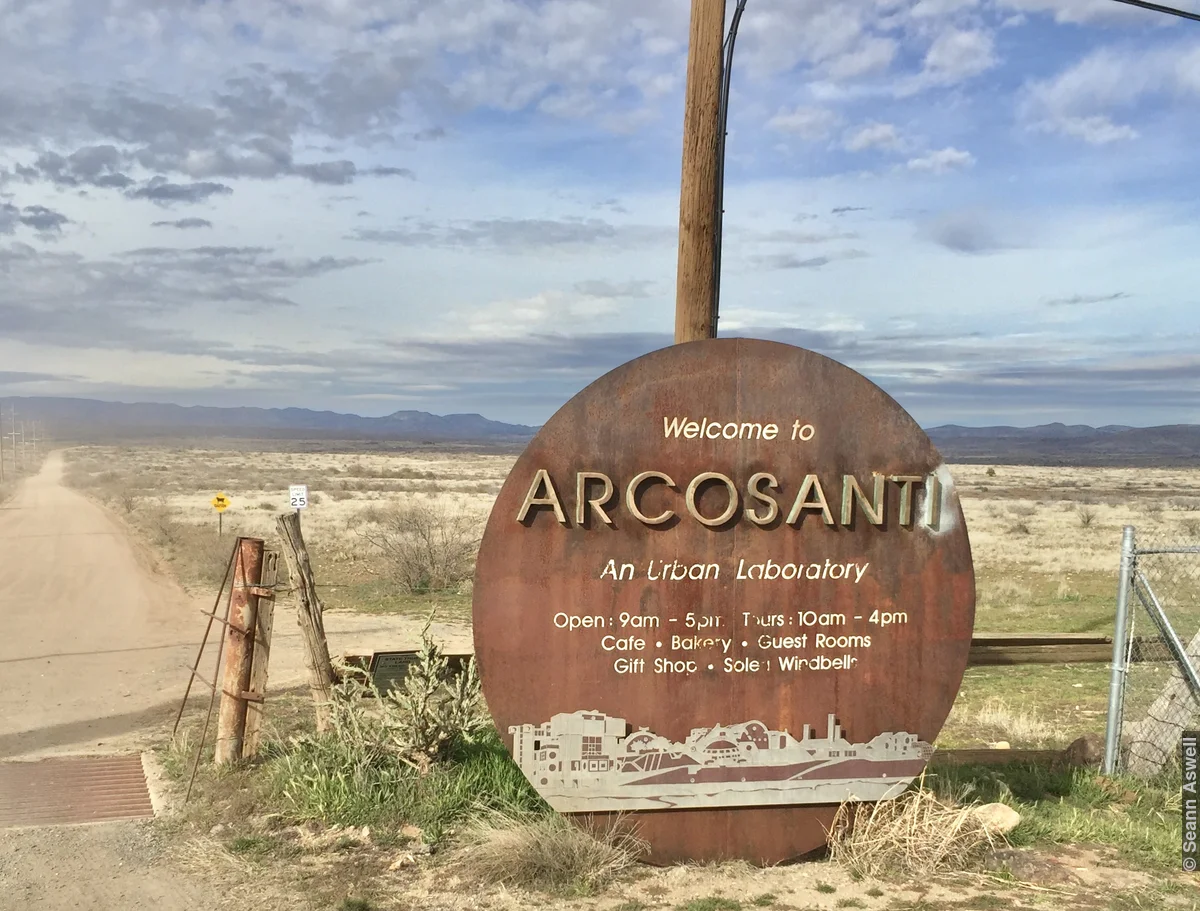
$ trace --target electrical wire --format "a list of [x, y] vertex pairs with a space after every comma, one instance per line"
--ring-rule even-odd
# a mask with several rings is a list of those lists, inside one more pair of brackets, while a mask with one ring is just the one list
[[1116, 2], [1193, 21], [1200, 22], [1200, 13], [1192, 12], [1151, 2], [1147, 0], [1112, 0]]
[[[711, 337], [716, 337], [719, 313], [722, 261], [725, 168], [727, 129], [734, 49], [739, 26], [748, 0], [739, 0], [733, 16], [728, 36], [724, 42], [719, 107], [719, 121], [716, 175], [714, 274]], [[1200, 22], [1200, 13], [1188, 11], [1143, 0], [1111, 0], [1119, 3], [1192, 21]]]
[[723, 232], [725, 157], [729, 106], [734, 48], [741, 19], [748, 0], [739, 0], [733, 16], [729, 33], [724, 44], [719, 109], [718, 146], [716, 168], [716, 192], [715, 207], [713, 304], [710, 337], [716, 338], [719, 315]]

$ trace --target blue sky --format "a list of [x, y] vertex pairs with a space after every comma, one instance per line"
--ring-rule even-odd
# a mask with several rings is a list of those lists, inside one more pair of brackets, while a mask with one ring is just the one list
[[[374, 415], [409, 408], [539, 424], [581, 387], [620, 363], [672, 341], [687, 0], [447, 0], [160, 2], [149, 0], [0, 0], [0, 395], [77, 395], [105, 399], [325, 408]], [[730, 124], [721, 334], [772, 337], [820, 350], [873, 378], [925, 424], [1142, 423], [1200, 422], [1200, 295], [1195, 251], [1200, 248], [1200, 26], [1102, 0], [850, 0], [836, 4], [750, 0], [739, 37]]]

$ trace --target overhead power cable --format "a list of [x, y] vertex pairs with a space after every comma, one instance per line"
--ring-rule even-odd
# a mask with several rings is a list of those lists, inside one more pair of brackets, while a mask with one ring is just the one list
[[1188, 11], [1151, 2], [1147, 0], [1112, 0], [1116, 2], [1193, 21], [1200, 22], [1200, 13]]

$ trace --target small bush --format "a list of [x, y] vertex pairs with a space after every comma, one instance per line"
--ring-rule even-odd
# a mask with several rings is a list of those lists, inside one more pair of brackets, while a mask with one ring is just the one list
[[989, 467], [986, 472], [986, 477], [996, 477], [996, 472], [993, 467]]
[[1091, 526], [1095, 519], [1097, 514], [1095, 510], [1089, 507], [1080, 507], [1078, 510], [1078, 517], [1081, 526], [1086, 528]]
[[274, 511], [277, 507], [272, 501], [264, 500], [258, 503], [256, 508], [265, 511]]
[[413, 502], [374, 514], [375, 521], [359, 534], [379, 551], [385, 565], [387, 575], [408, 594], [420, 594], [451, 589], [471, 577], [480, 540], [478, 517], [427, 503]]
[[843, 804], [838, 810], [829, 834], [831, 859], [861, 876], [879, 879], [910, 879], [939, 873], [965, 871], [976, 865], [996, 841], [969, 806], [963, 807], [944, 802], [924, 786], [923, 779], [919, 786], [895, 799], [871, 805]]
[[[504, 750], [483, 707], [477, 674], [471, 661], [462, 675], [449, 676], [445, 657], [431, 639], [426, 625], [420, 659], [410, 670], [403, 687], [382, 697], [371, 682], [344, 666], [342, 681], [333, 687], [328, 732], [293, 739], [288, 745], [275, 748], [272, 769], [274, 791], [296, 817], [349, 825], [402, 822], [420, 825], [435, 841], [446, 826], [469, 815], [478, 806], [523, 813], [544, 812], [545, 806]], [[362, 698], [369, 692], [375, 699]]]
[[527, 816], [491, 812], [470, 825], [464, 834], [472, 847], [463, 860], [468, 875], [485, 882], [558, 892], [592, 893], [634, 865], [648, 850], [648, 845], [629, 829], [627, 822], [619, 817], [606, 828], [588, 832], [558, 814]]
[[1011, 534], [1022, 535], [1031, 535], [1031, 529], [1028, 523], [1023, 521], [1018, 522], [1014, 523], [1009, 527], [1009, 531]]

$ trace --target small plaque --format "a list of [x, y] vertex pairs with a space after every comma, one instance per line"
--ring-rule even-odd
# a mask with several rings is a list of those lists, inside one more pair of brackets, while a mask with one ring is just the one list
[[381, 694], [385, 695], [392, 690], [402, 686], [410, 668], [419, 661], [416, 651], [376, 652], [371, 661], [369, 671], [372, 682]]

